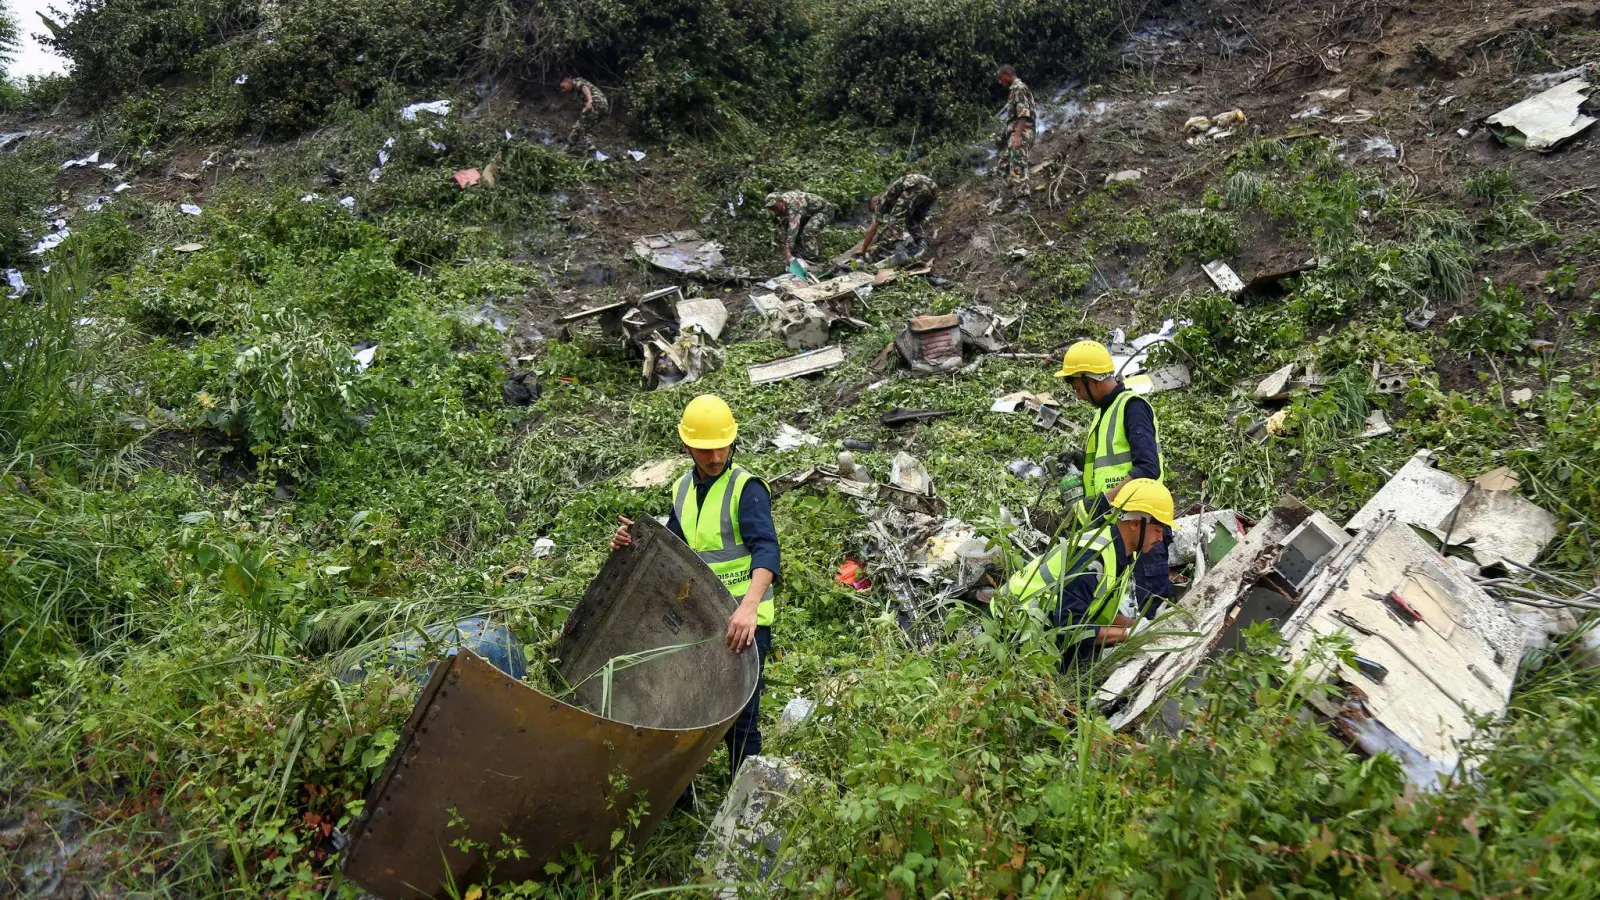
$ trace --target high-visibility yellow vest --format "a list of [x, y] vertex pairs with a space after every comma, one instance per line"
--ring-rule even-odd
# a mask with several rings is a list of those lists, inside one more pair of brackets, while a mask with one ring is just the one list
[[[739, 505], [744, 485], [756, 477], [738, 467], [730, 467], [715, 480], [701, 503], [696, 503], [693, 468], [682, 477], [675, 488], [674, 510], [689, 546], [723, 583], [738, 603], [742, 601], [752, 582], [752, 556], [742, 537], [739, 524]], [[775, 616], [774, 591], [770, 584], [757, 608], [757, 625], [771, 625]]]
[[[1099, 530], [1082, 533], [1074, 540], [1060, 540], [1046, 553], [1012, 575], [1005, 591], [1019, 602], [1025, 603], [1049, 600], [1052, 611], [1071, 579], [1092, 575], [1099, 579], [1094, 599], [1081, 620], [1074, 624], [1080, 626], [1107, 626], [1113, 623], [1118, 612], [1128, 573], [1119, 573], [1111, 526], [1107, 525]], [[1082, 640], [1094, 633], [1087, 627], [1081, 627], [1072, 641]]]
[[[1087, 433], [1083, 472], [1084, 497], [1078, 511], [1080, 522], [1086, 522], [1088, 507], [1100, 496], [1131, 475], [1133, 468], [1133, 456], [1124, 425], [1124, 409], [1137, 395], [1126, 389], [1117, 394], [1110, 404], [1100, 410]], [[1160, 421], [1155, 421], [1158, 461], [1157, 480], [1165, 480], [1164, 454], [1160, 448]]]

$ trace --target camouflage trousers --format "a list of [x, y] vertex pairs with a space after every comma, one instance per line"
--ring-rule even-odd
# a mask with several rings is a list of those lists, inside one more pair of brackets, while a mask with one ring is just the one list
[[575, 146], [581, 142], [588, 147], [593, 147], [593, 140], [589, 132], [608, 111], [608, 105], [597, 103], [592, 107], [583, 109], [567, 137], [567, 144]]
[[1032, 120], [1017, 120], [1008, 124], [1003, 134], [1002, 149], [999, 155], [997, 170], [1003, 174], [1012, 190], [1019, 194], [1026, 192], [1028, 188], [1031, 152], [1036, 140], [1036, 129]]
[[814, 213], [802, 215], [798, 223], [791, 233], [790, 249], [793, 254], [809, 260], [820, 259], [819, 236], [832, 220], [832, 212], [829, 208]]

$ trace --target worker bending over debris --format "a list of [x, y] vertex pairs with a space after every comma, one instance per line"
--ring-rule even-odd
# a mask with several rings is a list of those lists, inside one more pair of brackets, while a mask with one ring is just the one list
[[[1093, 403], [1097, 411], [1086, 436], [1085, 449], [1069, 454], [1083, 472], [1083, 497], [1076, 512], [1080, 525], [1090, 529], [1110, 511], [1112, 499], [1124, 485], [1139, 479], [1164, 481], [1164, 459], [1160, 446], [1160, 430], [1150, 403], [1127, 388], [1116, 375], [1108, 347], [1096, 341], [1086, 340], [1074, 343], [1065, 353], [1058, 377], [1070, 378], [1075, 395], [1081, 400]], [[1146, 617], [1155, 617], [1161, 605], [1173, 597], [1166, 549], [1171, 536], [1169, 529], [1160, 529], [1162, 539], [1142, 553], [1135, 577], [1135, 598]]]
[[1029, 158], [1036, 139], [1036, 111], [1034, 99], [1028, 86], [1018, 77], [1012, 65], [1003, 65], [997, 75], [998, 82], [1008, 90], [1006, 102], [999, 115], [1006, 123], [999, 136], [1000, 151], [997, 170], [1003, 173], [1015, 196], [1023, 196], [1027, 193], [1030, 170]]
[[1074, 533], [1060, 541], [1009, 579], [1003, 594], [1020, 604], [1046, 601], [1054, 626], [1067, 630], [1062, 637], [1062, 651], [1073, 655], [1063, 663], [1091, 661], [1097, 648], [1124, 642], [1136, 629], [1137, 620], [1119, 613], [1130, 569], [1163, 540], [1164, 531], [1172, 525], [1175, 507], [1169, 489], [1151, 478], [1129, 480], [1116, 495], [1115, 518], [1103, 516], [1097, 525]]
[[[774, 586], [780, 574], [780, 553], [772, 514], [770, 490], [764, 481], [731, 464], [738, 427], [729, 406], [719, 397], [707, 394], [695, 397], [684, 410], [678, 428], [680, 440], [695, 464], [675, 485], [668, 528], [686, 542], [726, 586], [739, 605], [728, 622], [726, 646], [737, 654], [755, 645], [760, 672], [756, 689], [725, 738], [730, 754], [730, 771], [736, 772], [744, 758], [761, 753], [762, 741], [759, 725], [759, 702], [764, 689], [764, 663], [771, 651], [771, 626], [775, 617]], [[612, 551], [631, 544], [630, 520], [620, 517], [623, 523], [612, 536]]]
[[594, 150], [594, 142], [588, 132], [601, 117], [609, 113], [609, 102], [605, 94], [597, 87], [585, 79], [573, 76], [566, 76], [560, 83], [560, 88], [565, 94], [576, 90], [582, 93], [584, 102], [580, 115], [567, 136], [567, 144], [575, 147], [581, 138], [586, 149]]
[[862, 241], [847, 255], [856, 256], [868, 254], [882, 226], [899, 226], [911, 242], [910, 255], [919, 255], [928, 249], [923, 227], [938, 193], [938, 185], [933, 179], [918, 173], [907, 173], [889, 184], [883, 192], [869, 200], [869, 207], [875, 215]]
[[800, 190], [768, 193], [765, 204], [779, 221], [783, 265], [788, 268], [797, 253], [805, 258], [818, 259], [820, 254], [818, 239], [821, 232], [832, 219], [833, 207], [825, 198]]

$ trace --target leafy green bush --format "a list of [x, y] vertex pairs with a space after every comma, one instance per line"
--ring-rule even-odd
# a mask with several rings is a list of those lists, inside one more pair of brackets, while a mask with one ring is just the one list
[[212, 390], [203, 392], [196, 398], [200, 422], [220, 430], [269, 467], [281, 463], [293, 468], [305, 463], [320, 445], [346, 437], [356, 429], [355, 415], [366, 405], [359, 382], [354, 376], [350, 347], [334, 340], [298, 314], [287, 312], [265, 315], [244, 332], [229, 365], [218, 373]]
[[37, 233], [42, 225], [41, 211], [49, 192], [49, 182], [45, 174], [24, 158], [16, 155], [0, 156], [0, 184], [7, 186], [0, 193], [0, 266], [15, 267], [33, 241], [24, 233], [24, 229]]
[[744, 111], [774, 112], [790, 106], [800, 83], [808, 29], [793, 0], [592, 0], [580, 4], [553, 0], [523, 0], [492, 4], [484, 41], [486, 60], [491, 67], [517, 67], [546, 76], [573, 71], [608, 85], [621, 78], [628, 109], [637, 124], [651, 132], [664, 133], [668, 123]]
[[1120, 22], [1121, 4], [1055, 0], [1023, 0], [1002, 4], [978, 0], [838, 0], [828, 11], [809, 91], [831, 113], [849, 112], [871, 123], [941, 128], [976, 121], [986, 109], [998, 107], [1004, 93], [994, 80], [1001, 64], [1015, 64], [1020, 76], [1038, 91], [1059, 76], [1090, 72], [1106, 61], [1107, 39]]
[[46, 43], [73, 62], [71, 80], [80, 99], [94, 101], [123, 94], [139, 87], [159, 84], [167, 78], [190, 70], [196, 55], [258, 24], [257, 4], [248, 0], [68, 0], [66, 22], [60, 23]]
[[1170, 253], [1178, 257], [1192, 257], [1203, 262], [1230, 255], [1239, 249], [1239, 223], [1233, 216], [1208, 210], [1196, 212], [1175, 212], [1161, 216], [1157, 221], [1158, 232], [1165, 240]]
[[455, 75], [466, 61], [480, 3], [459, 4], [443, 0], [344, 0], [335, 4], [309, 0], [286, 0], [277, 4], [278, 16], [265, 29], [270, 40], [251, 40], [236, 47], [235, 67], [248, 77], [239, 94], [256, 124], [280, 131], [293, 131], [315, 123], [332, 104], [344, 97], [368, 98], [384, 83], [421, 84]]
[[1452, 316], [1445, 324], [1446, 338], [1453, 347], [1466, 351], [1482, 351], [1500, 354], [1511, 354], [1523, 350], [1532, 332], [1534, 323], [1528, 298], [1514, 285], [1498, 287], [1486, 278], [1476, 300], [1477, 311], [1471, 314]]

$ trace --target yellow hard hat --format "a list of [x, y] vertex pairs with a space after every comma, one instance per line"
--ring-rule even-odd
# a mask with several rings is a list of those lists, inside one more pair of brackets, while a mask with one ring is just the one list
[[1172, 526], [1175, 518], [1174, 500], [1169, 490], [1158, 480], [1146, 478], [1129, 480], [1116, 495], [1113, 506], [1125, 514], [1144, 514], [1167, 526]]
[[1056, 377], [1067, 377], [1085, 374], [1104, 375], [1113, 373], [1114, 369], [1112, 358], [1106, 346], [1096, 341], [1088, 340], [1081, 340], [1070, 346], [1064, 355], [1061, 368]]
[[680, 437], [684, 444], [694, 449], [716, 449], [730, 446], [737, 437], [738, 428], [731, 410], [725, 401], [716, 395], [704, 394], [696, 397], [685, 408], [678, 426]]

